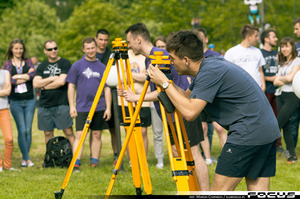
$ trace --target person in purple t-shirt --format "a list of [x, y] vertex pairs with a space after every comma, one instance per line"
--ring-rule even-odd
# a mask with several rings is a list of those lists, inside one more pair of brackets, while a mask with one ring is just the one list
[[[76, 118], [76, 134], [73, 151], [75, 151], [77, 147], [84, 128], [85, 122], [92, 105], [105, 70], [105, 65], [96, 59], [96, 49], [97, 45], [93, 37], [86, 37], [83, 41], [83, 45], [82, 49], [86, 56], [73, 64], [67, 75], [66, 81], [69, 83], [68, 88], [68, 97], [70, 108], [70, 114], [72, 118]], [[101, 150], [101, 136], [102, 130], [108, 128], [106, 123], [111, 117], [111, 92], [109, 87], [105, 86], [95, 111], [90, 127], [92, 135], [90, 143], [91, 153], [91, 168], [99, 165], [99, 157]], [[82, 152], [82, 148], [74, 166], [74, 172], [79, 172], [80, 160]], [[74, 102], [75, 92], [75, 88], [77, 88], [76, 101], [76, 108]]]
[[[205, 163], [201, 155], [199, 147], [199, 142], [203, 139], [203, 135], [200, 117], [198, 117], [196, 122], [186, 122], [185, 120], [185, 125], [191, 148], [191, 152], [195, 163], [195, 171], [198, 181], [199, 186], [201, 191], [209, 191], [209, 179], [208, 168]], [[151, 42], [150, 35], [149, 31], [145, 25], [141, 23], [137, 23], [129, 27], [125, 32], [127, 36], [128, 47], [132, 49], [135, 54], [143, 54], [146, 58], [145, 62], [147, 70], [150, 64], [151, 66], [151, 60], [149, 56], [154, 54], [155, 51], [163, 51], [165, 55], [169, 55], [167, 51], [153, 46]], [[153, 101], [156, 108], [158, 114], [161, 115], [161, 112], [157, 96], [158, 95], [155, 83], [150, 82], [150, 86], [151, 92], [146, 94], [144, 101]], [[172, 64], [170, 67], [171, 73], [172, 78], [175, 85], [179, 86], [180, 88], [187, 89], [189, 85], [187, 78], [183, 76], [179, 76]], [[132, 92], [124, 91], [123, 95], [127, 101], [132, 101], [130, 102], [138, 101], [140, 95], [132, 95]], [[119, 90], [119, 95], [123, 93], [120, 88]], [[174, 156], [176, 155], [173, 150]], [[171, 144], [174, 145], [171, 140]]]

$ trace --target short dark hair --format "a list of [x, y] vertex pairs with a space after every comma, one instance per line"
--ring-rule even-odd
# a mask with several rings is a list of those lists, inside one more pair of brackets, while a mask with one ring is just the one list
[[86, 43], [90, 43], [94, 42], [97, 47], [97, 44], [94, 38], [92, 37], [87, 37], [83, 39], [85, 40], [82, 41], [82, 46], [84, 49], [84, 44]]
[[148, 29], [147, 28], [145, 24], [141, 23], [139, 23], [129, 26], [125, 32], [126, 36], [129, 32], [133, 35], [134, 39], [136, 36], [140, 36], [146, 41], [152, 42], [151, 41], [150, 34]]
[[44, 47], [46, 50], [46, 44], [48, 43], [52, 43], [53, 42], [57, 44], [55, 40], [48, 40], [44, 42]]
[[251, 25], [247, 24], [248, 25], [243, 26], [240, 32], [241, 36], [243, 40], [245, 39], [247, 35], [252, 36], [255, 32], [256, 30], [258, 33], [259, 29]]
[[300, 23], [300, 17], [296, 19], [293, 21], [293, 23], [294, 27], [297, 23]]
[[276, 34], [275, 30], [271, 29], [270, 29], [263, 31], [261, 35], [261, 36], [260, 40], [261, 38], [261, 43], [264, 44], [265, 44], [265, 38], [268, 38], [269, 37], [269, 33], [272, 32], [274, 32]]
[[106, 29], [100, 29], [96, 32], [96, 36], [97, 38], [99, 34], [108, 35], [109, 38], [110, 34]]
[[166, 43], [166, 38], [163, 36], [158, 36], [158, 37], [154, 39], [153, 44], [155, 47], [156, 45], [157, 40], [158, 41], [162, 41], [162, 42]]
[[206, 39], [207, 35], [207, 31], [203, 28], [200, 28], [196, 30], [198, 30], [198, 31], [203, 33]]
[[[280, 42], [280, 48], [281, 50], [283, 45], [284, 46], [288, 44], [288, 43], [292, 46], [292, 50], [291, 54], [292, 52], [291, 60], [294, 60], [297, 56], [297, 52], [295, 44], [295, 41], [290, 37], [284, 37]], [[282, 53], [280, 49], [280, 52], [278, 54], [278, 62], [280, 66], [283, 66], [284, 62], [288, 60], [286, 58]]]
[[185, 56], [189, 57], [190, 59], [194, 61], [198, 61], [203, 58], [203, 44], [202, 42], [194, 32], [187, 30], [183, 30], [173, 34], [170, 34], [167, 40], [167, 51], [170, 52], [174, 52], [175, 55], [181, 59]]

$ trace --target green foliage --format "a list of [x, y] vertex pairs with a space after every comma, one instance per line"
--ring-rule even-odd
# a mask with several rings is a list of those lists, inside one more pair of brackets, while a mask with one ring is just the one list
[[111, 41], [117, 37], [121, 37], [125, 40], [124, 32], [129, 23], [128, 23], [126, 15], [123, 14], [120, 8], [109, 3], [103, 1], [95, 0], [88, 0], [79, 7], [76, 7], [71, 17], [65, 22], [63, 26], [62, 33], [60, 34], [59, 45], [61, 49], [61, 53], [67, 58], [71, 61], [74, 62], [82, 57], [83, 53], [81, 49], [82, 45], [82, 41], [85, 37], [90, 36], [94, 37], [98, 29], [103, 28], [107, 29], [110, 33], [111, 37], [110, 36]]
[[[111, 34], [110, 42], [117, 37], [121, 37], [126, 40], [124, 33], [128, 26], [140, 22], [145, 23], [150, 31], [152, 40], [156, 37], [160, 35], [168, 36], [171, 32], [192, 28], [191, 22], [192, 18], [197, 17], [201, 18], [201, 27], [204, 27], [208, 33], [209, 43], [214, 43], [217, 51], [222, 49], [226, 50], [242, 41], [239, 33], [242, 26], [249, 23], [248, 17], [249, 13], [249, 6], [244, 4], [242, 0], [205, 0], [201, 1], [187, 0], [79, 0], [45, 0], [41, 2], [37, 0], [28, 1], [22, 0], [20, 2], [12, 0], [6, 1], [0, 1], [0, 14], [2, 10], [0, 29], [0, 55], [3, 60], [4, 54], [10, 42], [13, 38], [20, 37], [25, 41], [30, 56], [32, 55], [43, 56], [43, 42], [48, 39], [57, 39], [61, 50], [60, 55], [65, 57], [73, 62], [82, 57], [81, 42], [85, 36], [95, 36], [96, 31], [101, 28], [106, 28]], [[264, 0], [264, 21], [276, 29], [279, 40], [285, 36], [291, 36], [295, 38], [293, 34], [293, 27], [292, 23], [295, 18], [299, 17], [300, 7], [300, 1], [294, 0], [290, 1], [268, 0]]]
[[59, 16], [60, 21], [64, 21], [68, 19], [72, 13], [75, 6], [79, 6], [84, 0], [45, 0], [45, 3], [50, 6], [50, 7], [55, 8], [58, 18]]
[[[57, 32], [56, 32], [59, 27], [58, 19], [56, 16], [55, 10], [43, 3], [38, 0], [33, 0], [29, 1], [24, 0], [17, 2], [14, 7], [6, 9], [3, 13], [2, 18], [0, 25], [0, 57], [3, 59], [11, 41], [15, 38], [19, 38], [23, 40], [26, 46], [26, 50], [29, 56], [35, 55], [39, 57], [43, 55], [43, 43], [48, 39], [52, 39], [56, 37]], [[3, 60], [0, 61], [3, 63]]]
[[14, 5], [14, 0], [0, 0], [0, 15], [1, 17], [2, 13], [6, 8], [11, 7]]

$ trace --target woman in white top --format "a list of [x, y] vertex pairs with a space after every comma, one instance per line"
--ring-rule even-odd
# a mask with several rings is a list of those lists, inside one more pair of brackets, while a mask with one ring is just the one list
[[0, 155], [0, 172], [4, 171], [3, 170], [3, 165], [5, 170], [16, 170], [11, 165], [13, 150], [13, 138], [11, 122], [9, 109], [8, 108], [8, 97], [6, 96], [10, 95], [11, 89], [10, 73], [6, 70], [0, 69], [0, 127], [2, 131], [5, 145], [4, 150], [4, 161], [2, 161], [2, 155]]
[[295, 146], [293, 138], [291, 132], [290, 127], [290, 123], [289, 119], [296, 110], [298, 110], [299, 104], [299, 99], [294, 93], [292, 85], [292, 81], [294, 76], [300, 67], [300, 58], [297, 58], [297, 53], [295, 43], [292, 38], [288, 37], [284, 37], [280, 43], [280, 51], [278, 55], [279, 63], [280, 67], [276, 77], [274, 81], [274, 85], [280, 87], [276, 91], [275, 95], [276, 95], [278, 115], [277, 118], [279, 125], [280, 129], [283, 129], [283, 133], [284, 139], [286, 143], [286, 147], [290, 155], [288, 159], [287, 163], [293, 163], [297, 161], [297, 157], [295, 153]]

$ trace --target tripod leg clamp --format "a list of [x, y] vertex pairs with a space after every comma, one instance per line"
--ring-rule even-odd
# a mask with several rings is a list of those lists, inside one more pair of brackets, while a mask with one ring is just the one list
[[118, 170], [114, 168], [112, 172], [113, 172], [114, 175], [117, 175], [118, 174]]

